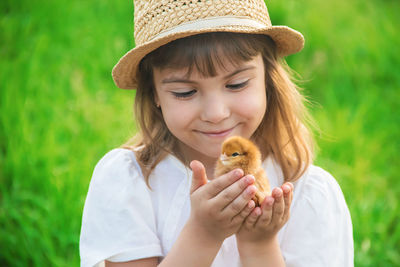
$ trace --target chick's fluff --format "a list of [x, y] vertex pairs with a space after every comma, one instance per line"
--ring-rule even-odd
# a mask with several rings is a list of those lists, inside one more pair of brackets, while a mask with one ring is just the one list
[[225, 140], [222, 145], [222, 152], [217, 162], [215, 170], [215, 177], [218, 177], [228, 172], [237, 168], [243, 169], [244, 175], [250, 174], [255, 177], [255, 186], [257, 187], [257, 191], [253, 199], [253, 200], [258, 207], [267, 195], [270, 195], [270, 185], [265, 172], [261, 165], [261, 154], [257, 146], [249, 140], [245, 138], [237, 136], [233, 136]]

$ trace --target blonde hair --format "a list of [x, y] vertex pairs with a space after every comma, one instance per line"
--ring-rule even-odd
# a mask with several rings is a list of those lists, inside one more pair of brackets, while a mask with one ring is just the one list
[[217, 75], [216, 66], [225, 68], [226, 63], [236, 65], [250, 60], [261, 53], [265, 68], [267, 108], [264, 118], [252, 137], [253, 141], [259, 146], [264, 160], [267, 156], [272, 156], [282, 169], [285, 181], [296, 181], [313, 161], [313, 144], [312, 133], [306, 125], [311, 119], [304, 105], [305, 99], [300, 93], [299, 89], [292, 81], [289, 68], [283, 59], [277, 56], [275, 44], [271, 38], [265, 35], [222, 32], [215, 32], [196, 35], [176, 40], [161, 47], [147, 55], [140, 63], [137, 74], [138, 84], [135, 100], [135, 115], [140, 128], [139, 134], [127, 142], [123, 147], [135, 150], [136, 156], [147, 182], [150, 174], [157, 164], [169, 153], [180, 159], [184, 164], [188, 164], [178, 149], [178, 141], [169, 131], [163, 119], [161, 111], [155, 104], [155, 91], [153, 79], [153, 68], [173, 68], [177, 69], [188, 68], [189, 75], [194, 68], [206, 77]]

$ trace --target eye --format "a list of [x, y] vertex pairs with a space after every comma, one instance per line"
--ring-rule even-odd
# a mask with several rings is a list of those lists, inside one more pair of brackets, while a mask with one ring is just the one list
[[234, 84], [230, 84], [226, 85], [226, 87], [233, 90], [237, 90], [242, 88], [246, 86], [248, 84], [249, 80], [246, 81], [241, 83]]
[[180, 92], [172, 92], [173, 95], [177, 98], [188, 98], [195, 94], [196, 92], [196, 90], [190, 90], [192, 91]]
[[231, 156], [234, 157], [241, 155], [237, 152], [234, 152]]

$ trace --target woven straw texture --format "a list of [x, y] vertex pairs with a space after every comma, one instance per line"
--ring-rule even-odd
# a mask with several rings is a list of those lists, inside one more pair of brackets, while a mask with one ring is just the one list
[[271, 25], [267, 9], [263, 1], [230, 1], [226, 0], [212, 1], [199, 0], [193, 1], [176, 1], [166, 0], [156, 1], [153, 0], [149, 1], [136, 1], [135, 24], [135, 36], [136, 44], [139, 45], [144, 43], [163, 31], [188, 22], [211, 17], [232, 16], [244, 17], [251, 18], [262, 23], [267, 26]]
[[[147, 54], [161, 46], [171, 41], [181, 38], [200, 33], [222, 31], [263, 34], [267, 34], [274, 40], [277, 45], [278, 53], [283, 56], [295, 53], [301, 50], [304, 44], [304, 38], [300, 33], [286, 26], [272, 26], [269, 16], [267, 8], [263, 0], [193, 0], [189, 1], [169, 0], [135, 0], [134, 29], [134, 35], [136, 47], [123, 56], [114, 68], [112, 74], [115, 82], [118, 87], [125, 89], [135, 89], [137, 85], [135, 74], [140, 60]], [[237, 23], [225, 25], [213, 25], [210, 21], [217, 20], [221, 21], [221, 18], [228, 20], [234, 18]], [[183, 30], [179, 30], [182, 25], [191, 25]], [[202, 26], [199, 26], [201, 21], [203, 21]]]

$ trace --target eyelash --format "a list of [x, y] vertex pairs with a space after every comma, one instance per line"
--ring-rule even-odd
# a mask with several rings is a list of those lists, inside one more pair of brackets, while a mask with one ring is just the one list
[[237, 90], [242, 88], [246, 86], [248, 84], [249, 80], [246, 81], [242, 83], [234, 84], [227, 85], [226, 87], [233, 90]]
[[191, 97], [195, 92], [196, 94], [196, 90], [190, 90], [192, 91], [182, 92], [172, 92], [173, 95], [178, 98], [187, 98]]
[[[198, 91], [194, 90], [190, 90], [192, 91], [182, 92], [172, 92], [173, 95], [177, 98], [188, 98], [195, 94]], [[238, 90], [244, 87], [248, 84], [249, 80], [246, 81], [242, 83], [226, 85], [226, 87], [232, 90]]]

